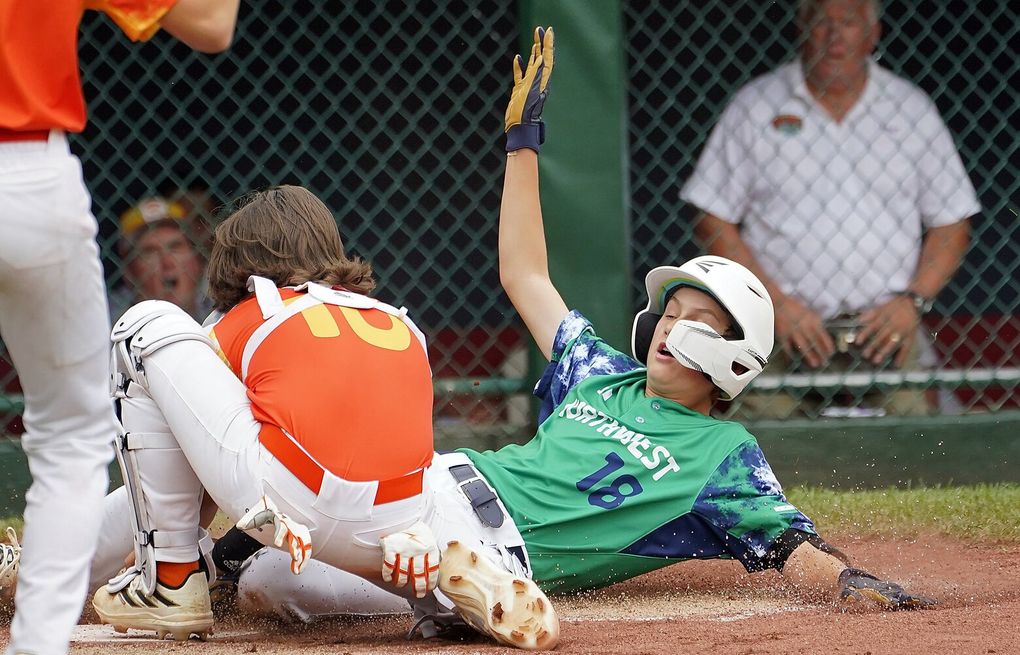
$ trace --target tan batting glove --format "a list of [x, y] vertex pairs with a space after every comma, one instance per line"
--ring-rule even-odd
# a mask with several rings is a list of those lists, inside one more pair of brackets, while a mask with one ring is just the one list
[[432, 531], [425, 523], [420, 521], [404, 530], [381, 538], [380, 542], [383, 552], [382, 579], [386, 582], [392, 582], [396, 588], [404, 587], [411, 579], [417, 598], [423, 598], [438, 586], [440, 553]]
[[311, 556], [312, 545], [310, 533], [307, 527], [279, 511], [274, 502], [267, 496], [263, 496], [257, 504], [247, 512], [235, 525], [238, 529], [247, 531], [260, 528], [265, 525], [275, 524], [274, 545], [282, 549], [284, 541], [292, 558], [291, 567], [292, 574], [299, 575]]
[[535, 30], [534, 41], [526, 67], [520, 55], [515, 56], [513, 63], [514, 85], [505, 115], [506, 149], [508, 153], [527, 147], [537, 152], [544, 141], [544, 124], [541, 119], [542, 111], [548, 92], [548, 86], [554, 62], [554, 34], [551, 27], [546, 29], [540, 27]]

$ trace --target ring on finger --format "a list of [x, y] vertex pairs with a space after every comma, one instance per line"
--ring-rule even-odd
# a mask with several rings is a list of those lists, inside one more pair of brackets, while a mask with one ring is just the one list
[[896, 344], [900, 343], [902, 340], [902, 336], [898, 333], [894, 333], [890, 335], [889, 340], [891, 343]]

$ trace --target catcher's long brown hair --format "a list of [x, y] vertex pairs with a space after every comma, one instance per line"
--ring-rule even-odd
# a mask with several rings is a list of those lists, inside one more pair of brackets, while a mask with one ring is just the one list
[[227, 311], [249, 295], [247, 280], [251, 274], [271, 279], [278, 286], [296, 285], [309, 281], [317, 281], [327, 285], [339, 285], [352, 292], [367, 294], [376, 286], [370, 264], [358, 258], [349, 258], [345, 255], [337, 224], [331, 212], [316, 196], [303, 187], [285, 185], [251, 193], [235, 202], [236, 209], [217, 229], [208, 268], [209, 294], [217, 310]]

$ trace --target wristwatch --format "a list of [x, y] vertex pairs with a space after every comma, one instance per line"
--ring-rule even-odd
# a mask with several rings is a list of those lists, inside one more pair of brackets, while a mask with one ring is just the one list
[[927, 298], [916, 292], [907, 290], [899, 294], [908, 298], [913, 304], [919, 315], [923, 315], [926, 314], [932, 310], [934, 303], [934, 298]]

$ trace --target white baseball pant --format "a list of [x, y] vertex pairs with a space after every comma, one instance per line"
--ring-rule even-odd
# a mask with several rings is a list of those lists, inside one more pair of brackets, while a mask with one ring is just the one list
[[[291, 621], [308, 622], [331, 616], [397, 614], [411, 611], [407, 599], [389, 592], [389, 585], [374, 586], [362, 579], [319, 560], [311, 560], [299, 577], [290, 573], [290, 555], [274, 549], [265, 549], [250, 560], [241, 573], [238, 585], [238, 606], [245, 614], [261, 617], [273, 616]], [[426, 472], [428, 493], [432, 495], [425, 518], [442, 548], [451, 540], [459, 540], [516, 574], [530, 577], [529, 566], [508, 553], [508, 548], [523, 553], [523, 539], [500, 501], [499, 505], [506, 519], [498, 529], [483, 525], [449, 472], [449, 467], [470, 462], [465, 455], [459, 453], [435, 454], [432, 467]], [[132, 511], [124, 487], [108, 495], [99, 549], [92, 568], [93, 589], [103, 584], [118, 571], [132, 547], [131, 525], [125, 518]]]
[[[289, 572], [289, 557], [280, 552], [262, 551], [242, 570], [238, 584], [238, 606], [244, 613], [255, 616], [271, 616], [297, 622], [310, 622], [325, 617], [355, 614], [392, 614], [410, 611], [407, 601], [380, 588], [375, 588], [340, 570], [320, 561], [311, 561], [298, 581]], [[432, 467], [426, 473], [433, 498], [426, 520], [443, 550], [448, 541], [457, 540], [519, 576], [530, 577], [530, 566], [510, 553], [512, 549], [526, 558], [521, 535], [500, 501], [499, 506], [504, 514], [504, 524], [498, 528], [483, 525], [448, 470], [453, 466], [469, 463], [468, 457], [460, 453], [435, 454]], [[434, 599], [449, 608], [453, 605], [437, 590]], [[427, 605], [431, 599], [413, 603]]]
[[97, 224], [90, 210], [91, 200], [83, 181], [80, 163], [70, 152], [62, 132], [53, 131], [48, 141], [0, 143], [0, 334], [10, 352], [25, 394], [23, 447], [27, 455], [33, 481], [27, 493], [22, 557], [15, 600], [16, 606], [7, 653], [25, 652], [41, 655], [66, 654], [71, 633], [79, 618], [85, 596], [90, 561], [94, 555], [116, 426], [108, 391], [109, 365], [109, 321], [106, 290], [96, 242]]

